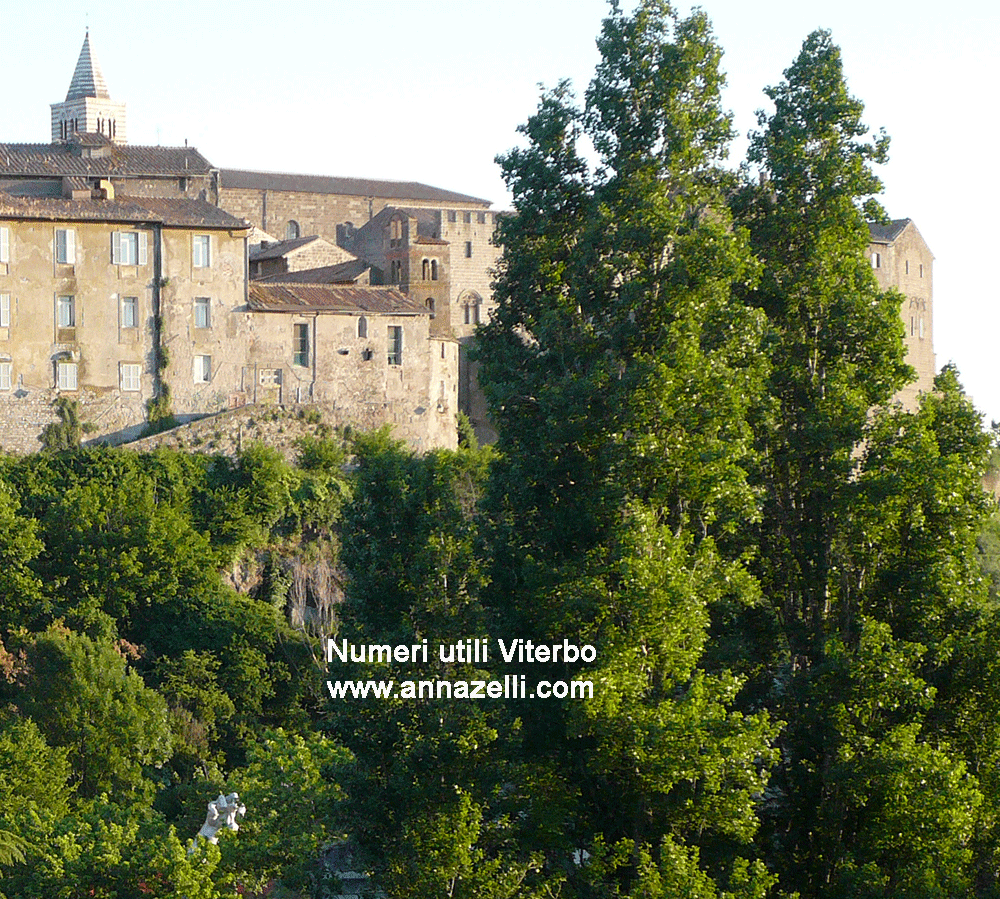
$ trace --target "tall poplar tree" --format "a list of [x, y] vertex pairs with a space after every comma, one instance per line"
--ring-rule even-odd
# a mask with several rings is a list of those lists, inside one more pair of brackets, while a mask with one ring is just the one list
[[[759, 314], [730, 299], [733, 283], [753, 281], [755, 270], [745, 234], [731, 225], [721, 164], [731, 136], [731, 121], [720, 107], [721, 55], [702, 12], [682, 19], [667, 3], [646, 0], [628, 17], [614, 4], [597, 43], [602, 57], [581, 110], [564, 84], [545, 95], [536, 115], [521, 129], [528, 144], [499, 158], [516, 206], [497, 228], [503, 250], [495, 290], [498, 308], [481, 333], [481, 378], [500, 437], [487, 506], [491, 516], [491, 583], [484, 602], [493, 614], [494, 637], [593, 644], [598, 655], [592, 664], [525, 665], [513, 671], [529, 678], [592, 680], [594, 700], [526, 701], [511, 708], [510, 731], [519, 735], [521, 771], [515, 821], [520, 842], [544, 852], [541, 879], [576, 896], [620, 894], [711, 896], [732, 875], [737, 892], [764, 889], [768, 878], [737, 858], [756, 827], [752, 796], [763, 787], [771, 730], [766, 715], [743, 717], [730, 711], [738, 683], [725, 673], [710, 677], [698, 668], [705, 645], [709, 601], [724, 594], [750, 600], [754, 586], [738, 562], [719, 551], [717, 539], [753, 513], [754, 499], [744, 474], [751, 434], [745, 417], [762, 384]], [[588, 139], [600, 159], [592, 171], [579, 149]]]
[[[806, 897], [931, 897], [969, 895], [975, 866], [991, 855], [983, 791], [970, 771], [969, 724], [984, 728], [987, 684], [968, 680], [985, 633], [995, 631], [975, 566], [974, 539], [985, 510], [980, 482], [988, 444], [952, 373], [943, 376], [915, 414], [889, 408], [893, 394], [906, 381], [898, 292], [880, 290], [867, 257], [868, 220], [884, 216], [873, 197], [882, 187], [871, 166], [886, 161], [888, 141], [883, 133], [868, 140], [861, 103], [847, 91], [839, 49], [825, 30], [811, 33], [781, 84], [766, 91], [775, 106], [751, 141], [750, 160], [760, 166], [761, 184], [745, 187], [734, 199], [735, 218], [748, 228], [763, 271], [758, 285], [745, 293], [749, 304], [767, 314], [768, 392], [754, 418], [763, 501], [761, 518], [745, 535], [757, 553], [755, 569], [777, 624], [769, 643], [784, 648], [748, 705], [767, 708], [787, 723], [778, 741], [782, 752], [764, 803], [763, 848], [783, 887]], [[985, 727], [989, 745], [978, 758], [992, 757], [993, 728]], [[972, 848], [977, 831], [983, 834], [978, 863]]]

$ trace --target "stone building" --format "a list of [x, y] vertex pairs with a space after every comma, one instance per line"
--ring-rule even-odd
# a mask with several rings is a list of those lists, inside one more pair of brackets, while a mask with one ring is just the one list
[[[68, 377], [75, 352], [79, 396], [105, 396], [99, 423], [102, 433], [130, 434], [141, 424], [143, 403], [157, 389], [153, 343], [161, 340], [171, 359], [165, 374], [178, 414], [195, 415], [246, 402], [323, 402], [344, 423], [391, 423], [416, 446], [454, 445], [444, 418], [466, 411], [483, 441], [494, 437], [470, 353], [477, 325], [488, 320], [493, 308], [491, 278], [499, 251], [492, 243], [497, 214], [486, 200], [417, 183], [214, 168], [195, 148], [127, 146], [124, 104], [112, 100], [86, 35], [65, 102], [52, 105], [52, 144], [0, 144], [0, 209], [12, 245], [0, 253], [28, 252], [31, 262], [0, 263], [0, 296], [28, 316], [15, 330], [0, 324], [0, 386], [8, 365], [12, 385], [27, 375], [37, 410], [59, 392], [59, 371]], [[901, 311], [909, 356], [919, 380], [899, 396], [908, 406], [933, 380], [931, 255], [912, 222], [902, 220], [871, 229], [870, 257], [881, 285], [897, 287], [907, 298]], [[96, 298], [116, 296], [159, 307], [162, 331], [137, 330], [132, 361], [124, 360], [107, 310], [97, 313]], [[133, 271], [114, 264], [98, 265], [92, 248], [126, 230], [146, 235], [147, 262]], [[80, 324], [76, 342], [59, 340], [60, 297], [86, 297], [85, 319], [104, 316], [102, 329]], [[86, 261], [71, 272], [55, 262], [57, 231], [78, 232]], [[125, 389], [121, 366], [141, 363], [140, 390]], [[28, 409], [26, 387], [0, 388], [0, 399], [17, 398], [14, 408]], [[197, 252], [207, 253], [212, 265], [194, 264]], [[208, 245], [197, 251], [191, 241], [208, 236]], [[105, 360], [99, 363], [101, 334], [107, 342]], [[373, 336], [361, 337], [361, 318]], [[32, 427], [46, 417], [36, 411]]]
[[[78, 189], [67, 197], [16, 196], [0, 192], [0, 446], [24, 452], [39, 448], [38, 435], [53, 418], [51, 404], [57, 396], [72, 396], [99, 432], [123, 439], [138, 435], [146, 421], [146, 404], [170, 382], [178, 411], [211, 411], [225, 403], [212, 393], [229, 353], [211, 328], [197, 328], [198, 323], [225, 322], [230, 311], [245, 305], [245, 223], [206, 201], [175, 198], [117, 198], [108, 184], [88, 192]], [[171, 356], [166, 368], [157, 365], [161, 343]], [[182, 317], [189, 327], [174, 332]]]
[[907, 409], [915, 409], [918, 393], [932, 391], [936, 369], [936, 361], [933, 346], [933, 256], [911, 219], [892, 220], [886, 225], [870, 224], [869, 259], [882, 289], [896, 288], [904, 297], [901, 308], [908, 363], [916, 370], [916, 380], [904, 388], [896, 397]]

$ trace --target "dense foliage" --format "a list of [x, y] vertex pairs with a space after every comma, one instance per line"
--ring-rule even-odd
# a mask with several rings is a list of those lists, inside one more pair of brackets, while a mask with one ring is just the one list
[[[459, 420], [459, 449], [418, 455], [382, 431], [349, 440], [303, 437], [295, 464], [259, 444], [230, 459], [162, 451], [146, 454], [78, 446], [82, 430], [68, 405], [40, 455], [0, 460], [0, 896], [332, 896], [343, 890], [336, 870], [364, 872], [393, 899], [804, 898], [1000, 897], [999, 515], [981, 483], [998, 452], [949, 366], [913, 412], [890, 402], [906, 379], [898, 294], [880, 290], [865, 255], [888, 138], [869, 138], [829, 33], [812, 33], [770, 97], [740, 173], [725, 169], [732, 121], [721, 105], [721, 52], [701, 11], [683, 18], [662, 0], [644, 0], [628, 15], [614, 2], [597, 43], [602, 57], [581, 104], [565, 83], [544, 94], [519, 146], [498, 158], [516, 207], [498, 225], [497, 310], [479, 330], [478, 362], [499, 441], [482, 449]], [[218, 846], [194, 839], [211, 798], [237, 790], [249, 809], [238, 833], [222, 832]], [[335, 680], [393, 682], [393, 695], [333, 698]], [[513, 680], [528, 690], [505, 698], [459, 698], [459, 686]], [[417, 647], [340, 662], [319, 637], [355, 647]], [[515, 639], [547, 648], [541, 660], [498, 652]], [[565, 691], [528, 697], [543, 679]], [[485, 640], [489, 656], [466, 653]]]

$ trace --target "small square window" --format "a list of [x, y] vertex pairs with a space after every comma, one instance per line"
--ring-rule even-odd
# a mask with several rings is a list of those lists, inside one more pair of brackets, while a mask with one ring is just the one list
[[0, 365], [0, 390], [7, 391], [12, 390], [12, 363], [8, 362], [2, 362]]
[[58, 327], [63, 329], [75, 327], [75, 296], [64, 295], [58, 297], [57, 304], [57, 317]]
[[57, 365], [58, 387], [61, 390], [73, 391], [77, 389], [77, 364], [70, 362], [59, 362]]
[[477, 220], [479, 224], [486, 224], [486, 212], [478, 212], [477, 215]]
[[259, 373], [259, 379], [262, 387], [277, 387], [281, 385], [281, 369], [261, 369]]
[[293, 327], [293, 364], [300, 366], [309, 366], [309, 324], [295, 324]]
[[59, 264], [75, 264], [75, 232], [67, 229], [56, 229], [55, 234], [55, 261]]
[[129, 391], [133, 392], [140, 391], [142, 366], [140, 364], [128, 363], [121, 363], [120, 368], [120, 386], [122, 391]]
[[193, 376], [194, 383], [210, 383], [212, 374], [212, 357], [209, 355], [194, 355]]
[[0, 328], [10, 328], [10, 294], [0, 294]]
[[138, 328], [138, 297], [121, 297], [120, 324], [121, 328], [126, 329]]
[[447, 214], [447, 219], [449, 223], [455, 223], [457, 220], [457, 212], [454, 210], [449, 210]]
[[204, 297], [196, 297], [194, 300], [194, 326], [198, 329], [207, 329], [211, 327], [211, 302], [210, 298]]
[[209, 235], [195, 235], [193, 238], [193, 266], [196, 268], [205, 268], [210, 267], [211, 262], [210, 257], [210, 239]]

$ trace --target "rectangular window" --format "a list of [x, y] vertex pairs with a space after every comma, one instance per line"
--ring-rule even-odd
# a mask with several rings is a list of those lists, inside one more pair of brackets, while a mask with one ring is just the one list
[[0, 227], [0, 264], [4, 264], [9, 263], [9, 229], [6, 227]]
[[0, 328], [10, 328], [10, 294], [0, 294]]
[[138, 328], [138, 297], [121, 297], [120, 324], [121, 328]]
[[75, 231], [67, 229], [56, 229], [55, 234], [55, 262], [61, 264], [75, 264]]
[[2, 362], [0, 365], [0, 390], [7, 391], [12, 390], [12, 364], [9, 362]]
[[196, 268], [206, 268], [210, 267], [210, 235], [194, 235], [193, 240], [193, 266]]
[[464, 223], [471, 223], [472, 219], [471, 218], [471, 212], [463, 212], [463, 219]]
[[57, 320], [59, 328], [73, 328], [76, 326], [75, 317], [75, 296], [58, 296], [57, 305]]
[[281, 369], [261, 369], [259, 373], [259, 379], [262, 387], [276, 387], [281, 385]]
[[873, 269], [879, 269], [881, 264], [881, 258], [879, 253], [876, 252], [871, 255], [871, 264]]
[[477, 220], [479, 224], [486, 224], [486, 212], [479, 212], [477, 215]]
[[293, 327], [293, 364], [301, 366], [309, 366], [309, 324], [295, 324]]
[[454, 210], [449, 210], [447, 215], [448, 223], [455, 223], [457, 220], [457, 212]]
[[402, 365], [403, 336], [403, 330], [401, 326], [388, 326], [388, 365]]
[[120, 386], [122, 391], [140, 391], [140, 386], [142, 366], [140, 364], [128, 363], [121, 363], [120, 368]]
[[206, 329], [211, 327], [211, 302], [210, 298], [204, 297], [196, 297], [194, 300], [194, 327], [200, 329]]
[[194, 383], [209, 383], [211, 380], [212, 368], [210, 355], [195, 355], [193, 362], [193, 377]]
[[905, 268], [905, 274], [909, 274], [909, 262], [907, 259], [904, 264]]
[[58, 387], [61, 390], [73, 391], [77, 389], [77, 364], [72, 362], [59, 362], [57, 365]]
[[147, 232], [133, 232], [112, 232], [112, 263], [118, 265], [138, 265], [142, 266], [147, 264]]
[[472, 258], [473, 252], [473, 245], [471, 241], [465, 241], [465, 258]]

